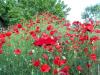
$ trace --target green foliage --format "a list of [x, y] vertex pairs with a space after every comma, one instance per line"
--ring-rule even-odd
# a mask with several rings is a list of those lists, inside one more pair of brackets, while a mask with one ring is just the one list
[[5, 21], [8, 21], [5, 23], [9, 24], [13, 24], [19, 22], [21, 18], [22, 19], [23, 18], [28, 19], [32, 18], [33, 15], [38, 14], [42, 12], [48, 12], [53, 13], [53, 14], [58, 16], [61, 17], [65, 17], [65, 15], [68, 15], [68, 11], [70, 11], [70, 8], [65, 5], [63, 1], [59, 0], [0, 0], [0, 16], [1, 16], [3, 17]]
[[97, 5], [87, 7], [83, 13], [82, 16], [83, 19], [90, 18], [94, 18], [92, 17], [96, 18], [100, 18], [100, 13], [99, 15], [100, 11], [100, 4], [95, 4]]

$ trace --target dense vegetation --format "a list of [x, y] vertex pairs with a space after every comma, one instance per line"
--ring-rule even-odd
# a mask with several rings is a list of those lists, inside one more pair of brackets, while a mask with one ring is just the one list
[[21, 22], [14, 25], [11, 31], [8, 31], [4, 33], [0, 33], [0, 75], [63, 75], [91, 75], [93, 70], [95, 70], [96, 75], [97, 75], [96, 65], [98, 61], [98, 56], [96, 53], [98, 48], [96, 44], [100, 39], [99, 36], [95, 35], [100, 33], [100, 30], [94, 28], [96, 27], [93, 26], [100, 25], [92, 22], [88, 23], [82, 23], [78, 21], [73, 22], [73, 24], [70, 23], [63, 18], [61, 19], [58, 17], [52, 14], [48, 13], [42, 13], [42, 14], [34, 16], [33, 18], [27, 21], [23, 20], [21, 20]]
[[50, 12], [60, 17], [65, 17], [65, 15], [68, 15], [68, 11], [70, 10], [69, 6], [68, 8], [67, 5], [65, 5], [63, 1], [59, 0], [0, 0], [0, 14], [1, 18], [5, 21], [5, 25], [10, 25], [16, 23], [20, 21], [20, 19], [25, 18], [23, 19], [28, 19], [32, 18], [32, 16], [36, 15], [34, 14], [38, 14], [42, 12], [43, 12], [47, 11], [45, 12]]
[[[66, 15], [68, 15], [68, 11], [71, 10], [62, 2], [64, 1], [56, 0], [0, 0], [0, 22], [1, 26], [4, 25], [11, 27], [10, 30], [5, 31], [1, 33], [0, 34], [0, 75], [97, 75], [98, 71], [97, 69], [98, 59], [100, 58], [99, 54], [100, 54], [99, 48], [100, 38], [100, 21], [95, 20], [94, 22], [93, 17], [91, 14], [95, 17], [99, 15], [99, 5], [91, 7], [87, 7], [86, 10], [86, 14], [83, 14], [85, 21], [84, 23], [78, 22], [80, 21], [75, 21], [72, 23], [65, 19]], [[86, 21], [87, 17], [89, 21]], [[12, 26], [10, 25], [13, 24]]]

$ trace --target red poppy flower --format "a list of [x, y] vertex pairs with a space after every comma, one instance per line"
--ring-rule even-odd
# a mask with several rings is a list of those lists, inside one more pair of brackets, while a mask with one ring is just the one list
[[90, 38], [91, 43], [92, 41], [96, 41], [100, 39], [99, 38], [98, 36], [94, 36]]
[[36, 46], [49, 45], [54, 45], [56, 43], [56, 39], [55, 38], [47, 37], [43, 37], [41, 38], [40, 38], [37, 40], [34, 41], [36, 42], [32, 43]]
[[58, 56], [56, 56], [53, 61], [54, 64], [59, 65], [60, 61], [60, 57]]
[[97, 58], [96, 54], [90, 54], [90, 59], [94, 61], [98, 60], [97, 59]]
[[40, 32], [40, 27], [38, 25], [35, 30], [35, 32], [39, 32], [38, 33]]
[[84, 48], [84, 51], [87, 55], [88, 51], [88, 48], [86, 48], [88, 47]]
[[60, 62], [59, 66], [61, 66], [65, 64], [66, 63], [66, 59], [62, 59], [64, 60], [60, 60]]
[[25, 28], [21, 28], [21, 30], [25, 31], [26, 29]]
[[77, 21], [75, 21], [71, 24], [77, 25], [81, 25], [81, 22]]
[[84, 42], [85, 40], [84, 36], [80, 36], [79, 39], [80, 41]]
[[66, 33], [66, 36], [71, 37], [72, 37], [72, 34], [68, 33]]
[[66, 72], [68, 72], [70, 70], [70, 66], [63, 66], [65, 67], [61, 69], [61, 71]]
[[49, 52], [53, 52], [54, 50], [52, 45], [47, 45], [47, 49]]
[[59, 44], [55, 46], [57, 48], [55, 49], [60, 49], [61, 48], [61, 44], [60, 46]]
[[49, 72], [51, 68], [50, 67], [48, 64], [43, 64], [43, 66], [42, 64], [40, 68], [41, 72]]
[[54, 35], [56, 32], [56, 30], [52, 30], [51, 32], [50, 30], [50, 35]]
[[37, 18], [36, 23], [40, 23], [40, 20], [38, 19]]
[[21, 50], [19, 49], [15, 49], [14, 52], [14, 54], [18, 55], [21, 54]]
[[31, 31], [29, 32], [33, 39], [35, 39], [37, 37], [35, 31]]
[[8, 36], [11, 36], [12, 33], [11, 32], [7, 32], [6, 35], [6, 36], [10, 37]]
[[36, 60], [32, 62], [35, 67], [38, 67], [40, 64], [40, 60]]
[[59, 56], [56, 56], [53, 61], [54, 64], [60, 66], [64, 65], [66, 62], [66, 60], [61, 60]]
[[50, 45], [54, 45], [56, 43], [56, 39], [55, 38], [47, 37], [49, 38], [45, 39], [45, 44]]
[[74, 37], [70, 37], [70, 40], [73, 41], [74, 41]]
[[69, 44], [69, 41], [67, 40], [64, 42], [67, 44]]
[[53, 71], [53, 75], [57, 75], [58, 71], [59, 70], [55, 69]]
[[62, 70], [58, 72], [58, 75], [70, 75], [68, 71], [65, 70], [67, 69], [63, 70]]
[[0, 54], [4, 53], [3, 52], [2, 48], [1, 50], [0, 48]]
[[89, 24], [86, 24], [86, 30], [92, 32], [94, 31], [94, 29], [93, 25]]
[[82, 71], [82, 67], [79, 65], [78, 67], [77, 65], [77, 70], [80, 71]]
[[53, 29], [53, 26], [52, 25], [48, 25], [47, 28], [48, 32], [49, 31]]
[[17, 24], [18, 29], [19, 28], [22, 28], [22, 25], [21, 24]]
[[13, 29], [14, 33], [19, 34], [19, 30], [16, 28]]
[[86, 63], [86, 67], [89, 68], [92, 66], [92, 65], [88, 63], [87, 65]]
[[0, 38], [0, 43], [2, 44], [6, 42], [5, 38]]
[[71, 24], [68, 22], [69, 23], [65, 23], [64, 26], [69, 27]]
[[30, 35], [35, 34], [35, 31], [30, 31], [30, 33], [29, 31]]
[[100, 33], [100, 29], [98, 29], [94, 31], [97, 33]]
[[88, 34], [87, 36], [86, 34], [84, 37], [85, 40], [88, 40], [89, 38]]
[[42, 46], [44, 43], [44, 39], [38, 38], [40, 39], [34, 41], [36, 42], [32, 43], [36, 46]]
[[0, 45], [0, 50], [2, 48], [3, 44], [1, 42]]

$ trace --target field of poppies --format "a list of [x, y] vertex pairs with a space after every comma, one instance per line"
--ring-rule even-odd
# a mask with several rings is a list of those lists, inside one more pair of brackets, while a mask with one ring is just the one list
[[99, 58], [98, 53], [98, 47], [97, 43], [99, 42], [100, 38], [100, 29], [98, 29], [100, 22], [94, 22], [90, 20], [90, 22], [86, 23], [82, 23], [78, 21], [73, 21], [75, 22], [71, 23], [67, 21], [63, 18], [60, 18], [56, 16], [49, 13], [43, 13], [33, 17], [31, 20], [27, 21], [26, 21], [23, 19], [21, 19], [20, 23], [17, 23], [17, 24], [13, 26], [11, 30], [3, 33], [0, 33], [0, 75], [91, 75], [92, 71], [96, 68], [96, 63], [97, 65], [98, 61], [97, 59]]

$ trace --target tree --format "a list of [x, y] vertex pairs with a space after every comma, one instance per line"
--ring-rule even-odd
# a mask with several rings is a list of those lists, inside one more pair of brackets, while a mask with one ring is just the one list
[[87, 7], [86, 9], [85, 7], [85, 10], [82, 15], [83, 20], [84, 19], [91, 18], [93, 19], [94, 18], [95, 19], [100, 18], [100, 4], [95, 4], [97, 5]]
[[58, 16], [61, 17], [66, 17], [64, 16], [68, 15], [68, 13], [70, 10], [70, 8], [65, 5], [63, 1], [59, 0], [0, 0], [0, 15], [2, 18], [3, 19], [6, 21], [6, 25], [17, 23], [21, 18], [29, 19], [33, 17], [32, 16], [38, 13], [44, 12], [48, 11], [47, 12], [53, 13], [53, 14]]

